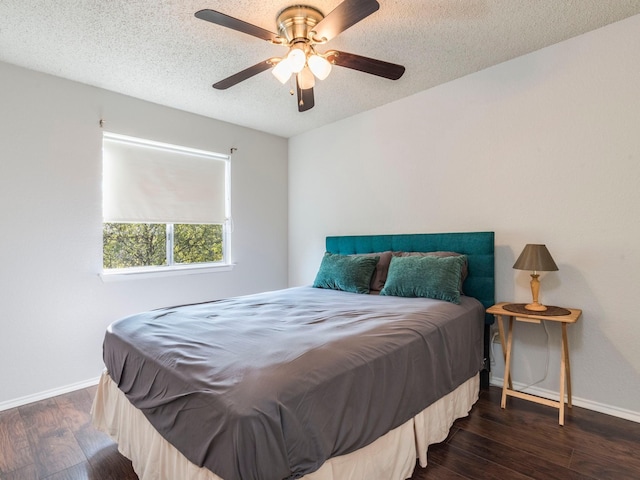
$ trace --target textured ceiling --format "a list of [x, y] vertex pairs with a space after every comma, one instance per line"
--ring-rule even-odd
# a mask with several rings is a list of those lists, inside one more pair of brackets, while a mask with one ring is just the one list
[[[399, 81], [392, 81], [337, 66], [327, 79], [315, 85], [315, 108], [303, 113], [297, 112], [296, 98], [267, 71], [226, 90], [213, 90], [213, 83], [270, 57], [284, 55], [286, 49], [238, 32], [194, 18], [194, 12], [205, 8], [217, 10], [274, 32], [276, 12], [296, 2], [272, 0], [0, 0], [0, 60], [176, 108], [287, 137], [351, 116], [639, 13], [640, 0], [379, 0], [380, 9], [317, 50], [337, 49], [404, 65], [407, 71]], [[327, 15], [342, 0], [308, 0]]]

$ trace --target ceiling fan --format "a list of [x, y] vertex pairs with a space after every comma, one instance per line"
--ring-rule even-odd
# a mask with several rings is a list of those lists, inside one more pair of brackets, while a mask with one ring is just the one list
[[298, 110], [302, 112], [313, 108], [315, 103], [313, 89], [316, 77], [321, 80], [327, 77], [333, 65], [349, 68], [393, 80], [399, 79], [406, 70], [403, 66], [350, 53], [335, 50], [331, 50], [321, 53], [316, 51], [316, 46], [324, 44], [339, 34], [378, 10], [380, 6], [376, 0], [345, 0], [326, 16], [316, 8], [306, 5], [292, 5], [282, 10], [276, 17], [277, 34], [220, 12], [208, 9], [204, 9], [194, 13], [197, 18], [266, 40], [270, 43], [287, 47], [289, 52], [283, 57], [273, 57], [252, 66], [212, 85], [217, 89], [226, 89], [270, 68], [275, 77], [284, 84], [291, 78], [295, 78], [298, 103]]

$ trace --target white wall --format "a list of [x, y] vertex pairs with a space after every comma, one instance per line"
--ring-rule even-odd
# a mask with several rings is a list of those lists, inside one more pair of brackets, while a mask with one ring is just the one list
[[[560, 270], [542, 275], [541, 302], [583, 309], [583, 318], [569, 329], [575, 403], [640, 420], [640, 336], [636, 292], [640, 284], [640, 36], [640, 15], [601, 29], [337, 123], [289, 139], [289, 285], [312, 283], [323, 252], [325, 235], [492, 230], [496, 232], [497, 301], [529, 301], [529, 274], [511, 269], [525, 243], [546, 243]], [[526, 385], [544, 377], [547, 357], [546, 338], [542, 326], [517, 324], [514, 372], [515, 380]], [[557, 393], [559, 374], [559, 328], [551, 326], [549, 373], [539, 387]], [[380, 88], [393, 88], [393, 84], [380, 81]], [[494, 375], [502, 376], [500, 361]]]
[[[106, 326], [118, 318], [141, 310], [287, 287], [287, 140], [263, 133], [152, 104], [96, 88], [0, 63], [0, 409], [37, 397], [43, 393], [98, 378], [102, 370], [102, 340]], [[104, 283], [99, 277], [102, 259], [101, 216], [101, 130], [97, 122], [104, 117], [108, 131], [226, 153], [233, 147], [239, 149], [232, 157], [233, 260], [238, 264], [231, 272], [226, 272]]]

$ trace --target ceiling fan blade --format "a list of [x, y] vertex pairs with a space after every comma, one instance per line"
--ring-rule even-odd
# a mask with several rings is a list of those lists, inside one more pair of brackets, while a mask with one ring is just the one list
[[233, 75], [213, 84], [213, 88], [223, 90], [235, 85], [255, 75], [267, 70], [273, 66], [271, 59], [269, 59], [252, 66]]
[[298, 102], [298, 111], [303, 112], [309, 110], [314, 107], [315, 103], [314, 98], [314, 93], [313, 88], [302, 90], [299, 85], [296, 79], [296, 86]]
[[315, 38], [320, 39], [324, 38], [328, 41], [376, 11], [381, 7], [376, 0], [345, 0], [320, 21], [313, 30], [316, 34]]
[[254, 36], [267, 41], [278, 43], [280, 38], [277, 34], [262, 28], [216, 11], [208, 9], [204, 9], [195, 13], [195, 16], [200, 19], [238, 31], [244, 33]]
[[325, 54], [327, 60], [332, 64], [360, 71], [393, 80], [397, 80], [404, 74], [405, 70], [404, 66], [362, 56], [340, 51], [332, 50]]

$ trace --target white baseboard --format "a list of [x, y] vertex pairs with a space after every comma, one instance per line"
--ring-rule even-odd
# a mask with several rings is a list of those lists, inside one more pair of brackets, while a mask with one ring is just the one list
[[[628, 420], [640, 423], [640, 412], [636, 412], [600, 403], [574, 396], [572, 396], [572, 404], [586, 409]], [[526, 388], [526, 384], [521, 384], [513, 382], [514, 389], [524, 391], [531, 394], [556, 401], [559, 401], [559, 393], [557, 392], [533, 386]], [[495, 377], [490, 378], [490, 384], [502, 388], [504, 382], [503, 378]]]
[[98, 384], [100, 377], [95, 378], [49, 390], [3, 402], [0, 402], [0, 411], [6, 410], [42, 400], [85, 388], [96, 385]]

